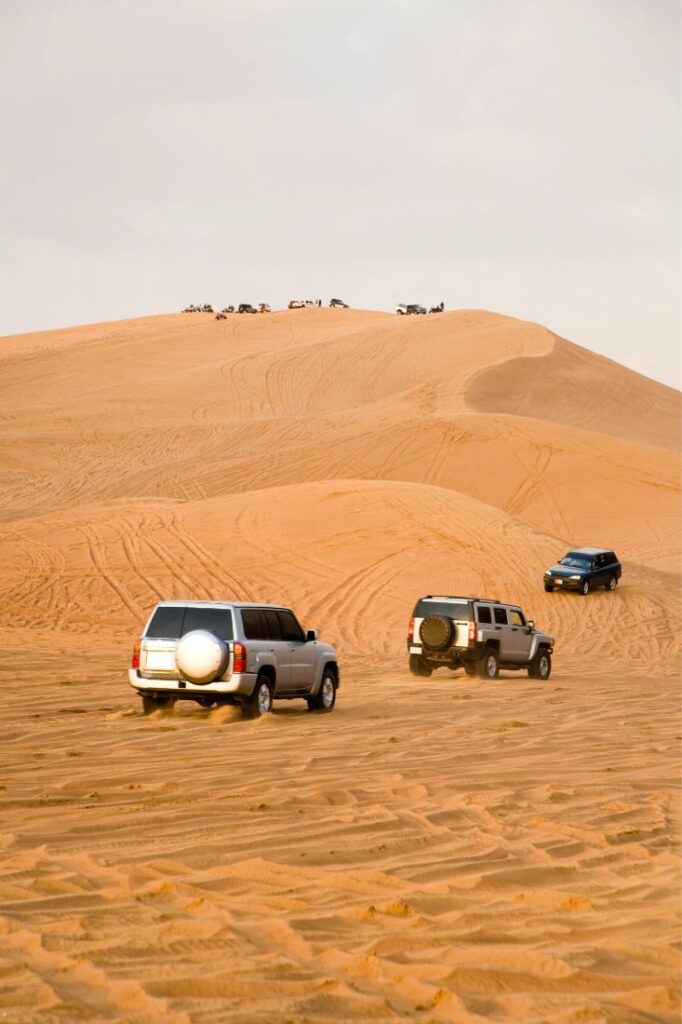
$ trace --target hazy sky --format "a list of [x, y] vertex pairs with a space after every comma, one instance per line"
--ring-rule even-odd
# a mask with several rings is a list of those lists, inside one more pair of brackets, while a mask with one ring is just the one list
[[292, 297], [342, 297], [356, 307], [392, 309], [398, 301], [445, 302], [447, 307], [482, 307], [542, 322], [567, 338], [668, 383], [680, 384], [680, 106], [679, 3], [670, 0], [0, 0], [0, 87], [2, 91], [0, 181], [0, 334], [181, 309], [187, 302], [267, 301], [280, 308]]

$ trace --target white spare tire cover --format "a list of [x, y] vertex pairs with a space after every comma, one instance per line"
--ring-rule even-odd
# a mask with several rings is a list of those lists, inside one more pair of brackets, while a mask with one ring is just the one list
[[223, 674], [227, 666], [228, 656], [227, 645], [214, 634], [208, 630], [198, 629], [185, 634], [179, 641], [176, 648], [176, 664], [183, 677], [194, 684], [205, 684], [215, 680]]

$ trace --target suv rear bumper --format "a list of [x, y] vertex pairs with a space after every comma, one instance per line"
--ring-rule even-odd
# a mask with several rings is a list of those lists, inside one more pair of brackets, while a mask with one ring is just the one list
[[130, 685], [141, 693], [149, 692], [171, 694], [204, 696], [213, 695], [237, 695], [247, 697], [252, 695], [255, 685], [257, 676], [253, 673], [234, 673], [228, 678], [205, 684], [194, 684], [189, 681], [165, 678], [143, 678], [136, 669], [129, 668], [128, 672]]

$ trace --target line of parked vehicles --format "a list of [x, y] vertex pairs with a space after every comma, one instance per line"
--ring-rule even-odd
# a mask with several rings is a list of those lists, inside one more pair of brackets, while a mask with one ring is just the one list
[[[160, 709], [170, 711], [178, 700], [191, 700], [206, 708], [218, 703], [238, 705], [245, 717], [258, 717], [270, 711], [274, 700], [305, 699], [309, 711], [330, 712], [334, 708], [341, 677], [335, 647], [318, 639], [317, 630], [304, 630], [292, 609], [283, 605], [226, 601], [162, 601], [156, 605], [139, 639], [135, 641], [128, 681], [141, 697], [145, 715]], [[417, 600], [409, 620], [407, 637], [408, 667], [413, 676], [430, 677], [435, 669], [462, 670], [468, 675], [494, 680], [501, 670], [525, 670], [530, 678], [547, 681], [551, 674], [554, 638], [536, 626], [519, 605], [488, 598], [429, 594]], [[614, 592], [623, 571], [612, 549], [575, 548], [543, 573], [545, 590], [568, 589], [586, 595], [598, 586]]]
[[[181, 311], [184, 313], [192, 313], [197, 312], [214, 314], [216, 319], [224, 319], [231, 314], [245, 314], [268, 313], [272, 311], [269, 304], [262, 302], [255, 306], [249, 303], [241, 303], [236, 307], [232, 304], [225, 306], [216, 312], [210, 303], [196, 305], [191, 303]], [[288, 309], [315, 308], [321, 308], [321, 300], [309, 300], [293, 299], [288, 304]], [[332, 298], [329, 303], [329, 308], [349, 308], [349, 304], [338, 298]]]
[[[417, 303], [399, 303], [396, 308], [397, 315], [427, 315], [427, 308]], [[433, 314], [443, 312], [445, 308], [443, 300], [440, 303], [429, 308], [428, 313]]]
[[[266, 303], [259, 303], [256, 307], [249, 303], [242, 303], [237, 306], [229, 305], [215, 313], [216, 319], [224, 319], [228, 315], [233, 313], [244, 314], [271, 312], [271, 307]], [[427, 308], [419, 303], [399, 303], [396, 308], [396, 314], [401, 315], [427, 315]], [[321, 308], [322, 300], [300, 299], [291, 299], [288, 304], [288, 309]], [[199, 312], [214, 313], [214, 309], [210, 303], [199, 305], [191, 304], [183, 309], [183, 313]], [[350, 308], [346, 302], [338, 298], [332, 298], [328, 304], [330, 308]], [[444, 303], [442, 302], [429, 308], [428, 313], [433, 314], [445, 311]]]

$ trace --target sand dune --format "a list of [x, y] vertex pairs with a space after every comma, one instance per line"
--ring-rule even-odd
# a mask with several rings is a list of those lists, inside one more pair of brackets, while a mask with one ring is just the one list
[[[253, 317], [166, 316], [0, 340], [0, 619], [4, 635], [1, 803], [5, 828], [0, 876], [0, 1013], [13, 1022], [134, 1020], [141, 1022], [419, 1021], [678, 1021], [677, 811], [679, 631], [679, 394], [559, 338], [543, 327], [479, 310], [410, 319], [354, 310], [306, 310]], [[157, 598], [241, 598], [289, 602], [339, 648], [344, 677], [335, 713], [321, 719], [291, 705], [258, 722], [242, 722], [232, 709], [204, 711], [189, 705], [170, 717], [143, 719], [124, 674], [133, 638]], [[404, 632], [416, 596], [438, 591], [482, 594], [517, 601], [557, 639], [550, 684], [509, 674], [493, 684], [445, 673], [417, 681], [406, 672]], [[540, 573], [571, 544], [612, 544], [624, 560], [624, 583], [614, 595], [544, 594]]]

